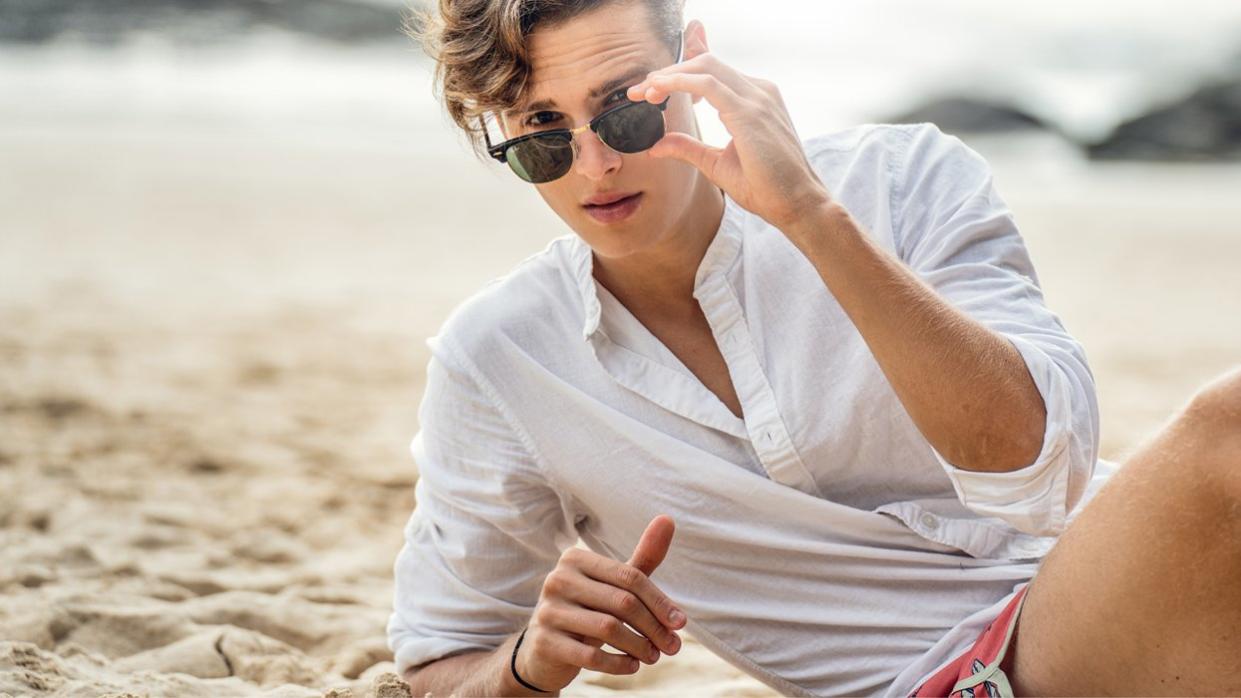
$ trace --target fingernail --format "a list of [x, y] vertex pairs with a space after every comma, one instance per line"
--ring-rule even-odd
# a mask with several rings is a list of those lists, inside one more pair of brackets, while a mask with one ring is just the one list
[[686, 621], [685, 615], [681, 611], [677, 610], [673, 610], [670, 614], [670, 619], [672, 623], [678, 625]]

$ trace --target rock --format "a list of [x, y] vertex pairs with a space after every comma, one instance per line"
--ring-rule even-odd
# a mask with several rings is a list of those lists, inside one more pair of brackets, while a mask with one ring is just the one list
[[1013, 106], [971, 97], [958, 96], [938, 98], [925, 103], [905, 113], [882, 120], [886, 123], [908, 124], [929, 122], [935, 124], [945, 133], [963, 133], [998, 132], [1033, 129], [1054, 130], [1044, 121]]
[[230, 41], [259, 29], [276, 29], [338, 42], [389, 40], [403, 41], [401, 8], [356, 0], [0, 0], [0, 42], [19, 43], [41, 43], [60, 38], [69, 38], [94, 44], [114, 45], [137, 33], [157, 34], [179, 44], [200, 45]]
[[1202, 86], [1183, 99], [1161, 107], [1121, 124], [1105, 140], [1086, 146], [1090, 158], [1169, 161], [1205, 161], [1241, 159], [1241, 77]]

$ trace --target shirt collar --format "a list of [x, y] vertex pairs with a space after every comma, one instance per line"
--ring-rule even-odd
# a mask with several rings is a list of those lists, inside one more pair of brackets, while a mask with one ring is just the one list
[[[700, 288], [706, 280], [730, 268], [740, 252], [742, 239], [741, 217], [744, 210], [724, 193], [724, 209], [720, 225], [695, 273], [694, 292], [696, 298]], [[587, 340], [599, 330], [601, 311], [597, 282], [593, 276], [593, 249], [577, 235], [572, 235], [571, 256], [572, 271], [582, 298], [583, 316], [583, 339]]]

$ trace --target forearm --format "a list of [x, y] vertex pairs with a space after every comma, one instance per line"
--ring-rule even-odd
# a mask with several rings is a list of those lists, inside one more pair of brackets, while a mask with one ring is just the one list
[[509, 665], [511, 654], [517, 638], [516, 633], [495, 650], [470, 652], [450, 656], [426, 665], [420, 669], [407, 671], [403, 678], [410, 684], [413, 698], [424, 698], [428, 693], [435, 697], [455, 695], [463, 698], [470, 696], [559, 696], [559, 691], [547, 693], [535, 692], [521, 685], [512, 675]]
[[966, 470], [1011, 471], [1031, 464], [1040, 452], [1047, 414], [1041, 396], [1019, 352], [1010, 342], [946, 302], [899, 260], [874, 244], [844, 208], [830, 203], [782, 231], [805, 254], [861, 334], [892, 387], [923, 435], [948, 461]]

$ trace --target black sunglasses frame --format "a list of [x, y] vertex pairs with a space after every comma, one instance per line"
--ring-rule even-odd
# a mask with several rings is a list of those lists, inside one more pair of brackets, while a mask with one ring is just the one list
[[[568, 136], [572, 139], [571, 128], [556, 128], [523, 135], [494, 145], [490, 145], [488, 137], [488, 153], [502, 164], [507, 162], [506, 152], [508, 148], [526, 141], [539, 138]], [[594, 117], [589, 123], [589, 128], [598, 135], [599, 125], [606, 119], [625, 109], [641, 106], [648, 103], [641, 101], [633, 101], [626, 98], [627, 102], [610, 109]], [[662, 112], [666, 109], [670, 96], [662, 102], [650, 105]]]
[[[573, 150], [573, 159], [577, 158], [577, 149], [574, 132], [583, 129], [558, 128], [523, 135], [492, 145], [485, 124], [482, 127], [488, 154], [501, 163], [508, 164], [507, 151], [511, 147], [530, 140], [542, 138], [549, 138], [557, 140], [567, 140]], [[625, 102], [616, 107], [607, 110], [593, 118], [587, 125], [591, 131], [598, 135], [599, 125], [606, 119], [623, 110], [648, 104], [645, 100], [635, 101], [626, 97]], [[677, 54], [673, 64], [680, 63], [683, 44], [683, 35], [679, 33]], [[661, 113], [661, 120], [671, 96], [659, 103], [650, 105], [656, 107]], [[625, 152], [617, 150], [601, 138], [601, 142], [617, 152]], [[666, 134], [666, 120], [663, 130]]]

